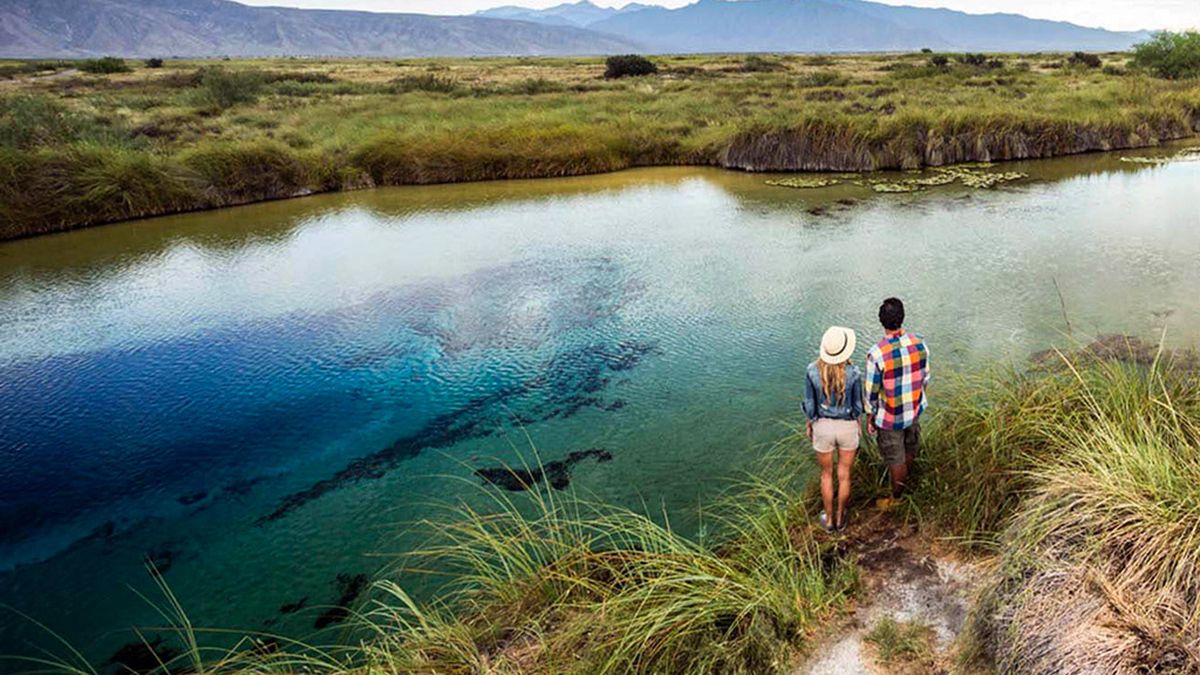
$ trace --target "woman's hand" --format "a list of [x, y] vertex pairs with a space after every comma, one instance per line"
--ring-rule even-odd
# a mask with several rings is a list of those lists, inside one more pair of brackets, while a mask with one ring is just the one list
[[868, 416], [867, 421], [867, 428], [868, 434], [872, 436], [876, 435], [878, 430], [872, 418]]
[[810, 420], [806, 420], [806, 434], [810, 441], [813, 439], [813, 422]]

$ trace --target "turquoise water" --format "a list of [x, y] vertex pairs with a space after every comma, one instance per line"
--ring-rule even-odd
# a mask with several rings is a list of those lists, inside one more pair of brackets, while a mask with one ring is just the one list
[[[612, 501], [670, 515], [675, 527], [695, 529], [697, 506], [754, 462], [797, 410], [802, 372], [827, 324], [852, 325], [866, 344], [878, 332], [873, 315], [882, 297], [898, 294], [908, 302], [910, 323], [931, 345], [935, 379], [951, 371], [998, 361], [1019, 362], [1038, 349], [1101, 333], [1120, 332], [1192, 345], [1200, 335], [1200, 162], [1133, 165], [1111, 155], [1003, 166], [1031, 173], [1031, 180], [986, 192], [951, 186], [916, 194], [876, 195], [854, 184], [812, 191], [770, 187], [758, 176], [700, 169], [655, 169], [576, 179], [391, 189], [311, 198], [110, 226], [0, 245], [0, 601], [47, 622], [100, 663], [131, 638], [128, 627], [162, 622], [131, 589], [154, 593], [143, 559], [152, 559], [198, 625], [311, 634], [326, 606], [425, 536], [410, 524], [459, 499], [482, 504], [482, 479], [473, 472], [537, 455], [547, 462], [586, 452], [570, 466], [570, 487]], [[38, 633], [23, 621], [0, 621], [0, 654], [26, 650]]]

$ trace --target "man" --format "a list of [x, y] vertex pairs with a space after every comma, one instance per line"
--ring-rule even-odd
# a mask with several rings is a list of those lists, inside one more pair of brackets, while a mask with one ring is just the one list
[[919, 449], [920, 439], [919, 417], [927, 407], [925, 391], [929, 379], [928, 350], [921, 338], [902, 329], [905, 316], [904, 304], [898, 298], [887, 298], [879, 308], [879, 318], [886, 336], [870, 349], [867, 355], [865, 382], [866, 399], [865, 408], [869, 433], [877, 436], [880, 452], [889, 469], [892, 489], [892, 500], [882, 500], [881, 506], [886, 508], [902, 495]]

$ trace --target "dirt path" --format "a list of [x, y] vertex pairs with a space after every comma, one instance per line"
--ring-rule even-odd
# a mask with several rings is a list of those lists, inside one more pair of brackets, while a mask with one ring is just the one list
[[[843, 628], [832, 632], [797, 671], [797, 675], [843, 675], [889, 673], [946, 673], [952, 657], [952, 644], [964, 625], [971, 595], [978, 577], [978, 566], [939, 552], [928, 536], [922, 537], [916, 528], [891, 515], [873, 511], [859, 514], [858, 522], [852, 521], [842, 539], [845, 553], [857, 558], [864, 587], [860, 602]], [[889, 619], [908, 635], [922, 635], [918, 653], [905, 653], [888, 663], [877, 646], [866, 637]]]

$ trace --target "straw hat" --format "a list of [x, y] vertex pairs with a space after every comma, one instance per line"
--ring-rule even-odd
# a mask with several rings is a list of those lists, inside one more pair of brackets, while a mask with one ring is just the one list
[[835, 326], [828, 329], [822, 337], [820, 349], [820, 359], [831, 365], [836, 365], [848, 361], [852, 356], [856, 346], [856, 333], [851, 329], [839, 326]]

